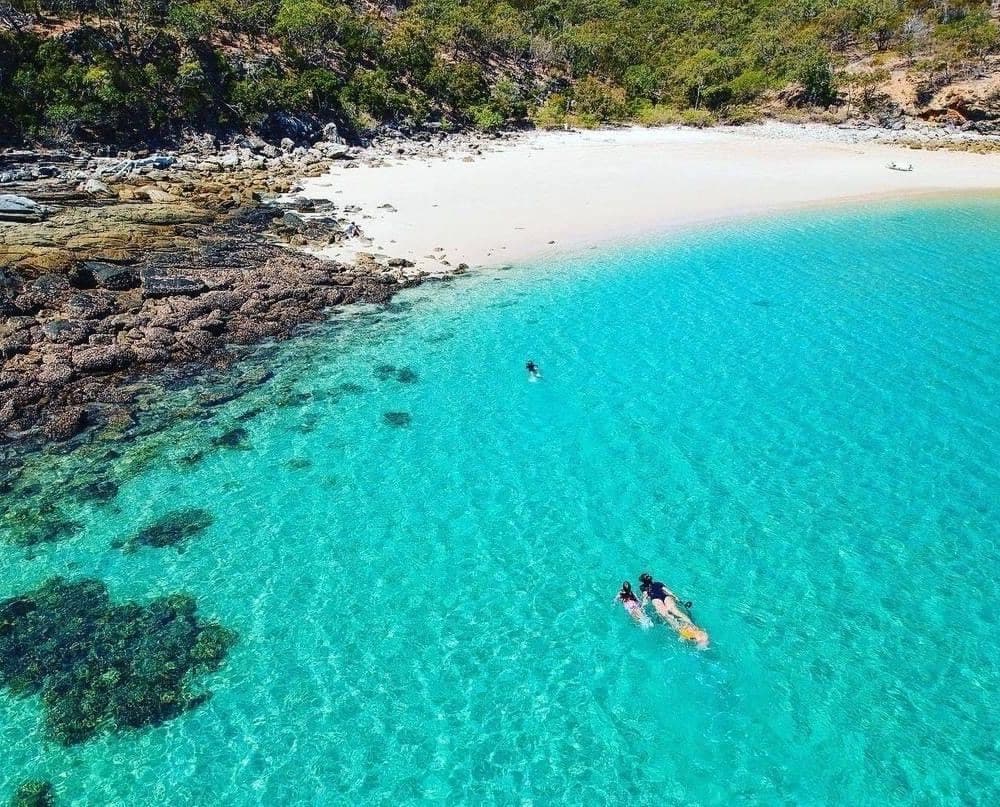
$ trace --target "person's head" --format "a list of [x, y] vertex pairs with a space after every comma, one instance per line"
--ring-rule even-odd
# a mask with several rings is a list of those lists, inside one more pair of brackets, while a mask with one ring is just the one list
[[645, 572], [639, 576], [640, 583], [645, 584], [649, 584], [653, 582], [652, 576], [649, 573]]
[[622, 592], [627, 593], [631, 593], [632, 589], [631, 588], [631, 584], [627, 581], [622, 582]]

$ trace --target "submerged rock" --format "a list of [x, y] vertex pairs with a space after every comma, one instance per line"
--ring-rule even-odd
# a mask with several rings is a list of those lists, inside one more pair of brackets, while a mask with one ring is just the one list
[[410, 413], [403, 411], [390, 411], [383, 414], [383, 421], [388, 425], [401, 428], [410, 426], [412, 421], [412, 417]]
[[108, 479], [96, 479], [87, 481], [73, 487], [73, 494], [77, 499], [104, 502], [114, 499], [118, 495], [119, 485], [115, 481]]
[[213, 439], [213, 445], [224, 448], [241, 449], [246, 447], [246, 443], [249, 438], [249, 434], [248, 430], [242, 427], [236, 427], [225, 432], [221, 435]]
[[52, 807], [55, 803], [55, 794], [53, 785], [49, 781], [37, 780], [27, 780], [19, 785], [11, 798], [10, 807]]
[[4, 534], [9, 543], [19, 546], [29, 547], [47, 543], [52, 543], [72, 536], [82, 528], [81, 524], [63, 515], [59, 508], [48, 501], [36, 506], [29, 505], [10, 508], [0, 518], [0, 533]]
[[398, 368], [394, 365], [390, 364], [381, 364], [375, 368], [374, 373], [377, 379], [381, 381], [395, 380], [401, 383], [408, 384], [416, 383], [420, 379], [416, 371], [408, 367], [402, 367]]
[[391, 364], [382, 364], [375, 367], [374, 374], [378, 380], [389, 380], [396, 376], [397, 368]]
[[0, 602], [0, 684], [19, 697], [39, 695], [44, 706], [46, 730], [54, 740], [68, 747], [105, 732], [120, 732], [163, 723], [205, 702], [211, 693], [191, 691], [191, 679], [198, 674], [219, 669], [237, 635], [217, 623], [198, 619], [195, 599], [177, 593], [143, 605], [138, 603], [112, 604], [105, 583], [92, 579], [74, 581], [52, 578], [37, 589]]
[[170, 512], [142, 530], [132, 537], [126, 545], [126, 549], [133, 550], [139, 546], [146, 546], [157, 548], [180, 545], [190, 538], [202, 532], [214, 523], [215, 518], [211, 511], [201, 508], [185, 508]]
[[204, 451], [196, 450], [181, 457], [179, 461], [182, 465], [192, 466], [201, 462], [204, 458]]

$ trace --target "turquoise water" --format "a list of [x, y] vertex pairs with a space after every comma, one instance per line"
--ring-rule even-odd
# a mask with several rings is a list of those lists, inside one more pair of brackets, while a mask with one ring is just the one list
[[[159, 728], [103, 738], [67, 750], [45, 740], [39, 703], [0, 692], [0, 800], [24, 777], [50, 778], [67, 804], [599, 804], [644, 799], [681, 804], [988, 804], [997, 802], [1000, 567], [1000, 202], [976, 201], [819, 213], [755, 222], [412, 290], [386, 310], [360, 311], [279, 349], [273, 379], [207, 420], [183, 420], [142, 447], [145, 465], [121, 459], [107, 469], [123, 483], [113, 503], [79, 505], [80, 536], [30, 552], [0, 544], [0, 598], [26, 590], [52, 575], [100, 577], [116, 599], [143, 600], [182, 589], [241, 637], [222, 670], [203, 681], [215, 692], [209, 703]], [[695, 604], [692, 612], [713, 638], [704, 653], [683, 645], [662, 625], [642, 632], [611, 601], [621, 581], [647, 569]], [[111, 544], [183, 505], [209, 507], [217, 521], [186, 547], [122, 552]], [[248, 430], [248, 450], [210, 449], [210, 440], [238, 423]], [[530, 356], [542, 364], [544, 381], [528, 384], [521, 365]], [[383, 363], [416, 371], [415, 384], [376, 370]], [[48, 485], [57, 485], [70, 459], [52, 458]], [[410, 413], [409, 426], [386, 425], [389, 411]], [[199, 464], [179, 462], [197, 448], [208, 452]]]

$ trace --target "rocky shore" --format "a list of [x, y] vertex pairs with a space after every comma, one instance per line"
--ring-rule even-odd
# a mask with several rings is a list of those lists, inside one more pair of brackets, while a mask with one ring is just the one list
[[120, 430], [135, 419], [134, 403], [150, 375], [183, 367], [225, 367], [245, 346], [290, 335], [300, 324], [320, 319], [335, 305], [387, 302], [396, 291], [430, 277], [406, 260], [361, 252], [351, 264], [322, 260], [309, 252], [350, 238], [366, 244], [356, 208], [296, 195], [296, 180], [325, 172], [333, 160], [381, 160], [416, 150], [429, 155], [465, 149], [472, 155], [480, 148], [471, 141], [429, 134], [422, 138], [387, 137], [365, 151], [344, 144], [331, 124], [314, 143], [283, 139], [278, 145], [247, 137], [222, 146], [210, 138], [194, 140], [175, 152], [100, 157], [84, 153], [7, 151], [0, 156], [0, 446], [7, 455], [110, 425]]
[[[469, 161], [503, 146], [504, 137], [432, 131], [388, 130], [364, 148], [347, 144], [331, 123], [319, 131], [297, 131], [294, 125], [277, 143], [249, 135], [224, 144], [209, 136], [193, 137], [175, 151], [108, 153], [9, 150], [0, 154], [0, 452], [8, 458], [41, 445], [68, 440], [104, 427], [126, 432], [136, 417], [136, 403], [153, 375], [189, 376], [229, 366], [246, 346], [291, 335], [301, 324], [322, 319], [335, 305], [387, 302], [399, 289], [462, 269], [442, 261], [417, 267], [404, 258], [371, 252], [380, 243], [366, 236], [365, 227], [392, 206], [368, 201], [368, 211], [346, 196], [342, 204], [303, 195], [297, 182], [325, 174], [336, 161], [342, 168], [441, 158]], [[902, 128], [806, 126], [774, 122], [753, 128], [758, 136], [829, 141], [906, 143], [916, 138], [933, 146], [996, 147], [996, 137], [914, 121]], [[339, 262], [316, 257], [321, 250], [341, 255]]]

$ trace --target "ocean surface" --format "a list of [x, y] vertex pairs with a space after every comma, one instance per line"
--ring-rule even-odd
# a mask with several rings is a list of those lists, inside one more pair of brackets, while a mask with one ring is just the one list
[[[47, 457], [36, 477], [49, 496], [78, 473], [99, 473], [121, 484], [112, 501], [63, 503], [82, 528], [75, 536], [28, 549], [0, 542], [0, 598], [26, 592], [53, 575], [104, 580], [116, 601], [141, 601], [181, 590], [240, 637], [221, 670], [192, 683], [214, 694], [207, 703], [159, 727], [109, 735], [66, 749], [46, 737], [40, 700], [0, 692], [0, 803], [23, 778], [51, 779], [61, 803], [83, 805], [596, 804], [989, 805], [1000, 800], [1000, 201], [982, 200], [875, 205], [738, 223], [539, 265], [476, 274], [407, 291], [388, 307], [353, 310], [257, 358], [275, 374], [245, 395], [192, 418], [195, 390], [180, 390], [161, 403], [178, 411], [171, 425], [107, 458], [85, 452]], [[647, 569], [693, 603], [692, 615], [712, 636], [705, 652], [683, 644], [662, 623], [643, 631], [612, 600], [620, 584]], [[207, 507], [216, 521], [182, 546], [122, 552], [120, 543], [170, 510]], [[541, 364], [543, 381], [529, 384], [522, 366], [529, 357]]]

